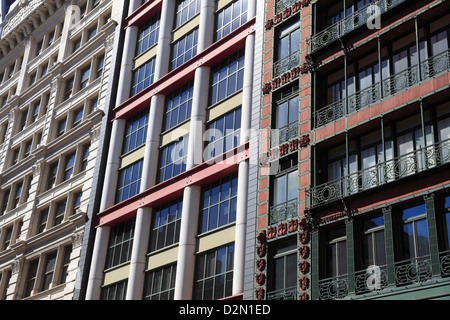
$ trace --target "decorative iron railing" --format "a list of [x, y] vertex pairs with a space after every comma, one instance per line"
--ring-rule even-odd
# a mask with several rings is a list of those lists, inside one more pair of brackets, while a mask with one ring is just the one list
[[289, 220], [289, 219], [294, 218], [298, 216], [298, 201], [297, 199], [293, 199], [284, 203], [271, 207], [269, 211], [269, 224], [272, 225]]
[[[363, 7], [350, 15], [312, 36], [308, 40], [308, 46], [309, 54], [331, 43], [339, 38], [361, 26], [365, 25], [377, 15], [382, 14], [392, 9], [398, 5], [406, 1], [407, 0], [377, 0]], [[375, 11], [371, 9], [375, 7]]]
[[335, 201], [359, 192], [391, 182], [450, 162], [450, 139], [414, 151], [365, 169], [326, 183], [309, 189], [306, 193], [307, 197], [307, 204], [309, 208]]
[[275, 147], [278, 146], [295, 138], [298, 137], [298, 121], [296, 121], [292, 123], [279, 129], [272, 129], [271, 132], [271, 147]]
[[276, 14], [281, 13], [287, 8], [291, 6], [299, 0], [276, 0], [275, 5]]
[[288, 56], [274, 63], [273, 70], [273, 78], [280, 76], [286, 72], [300, 65], [300, 60], [301, 58], [300, 51], [296, 51]]
[[[343, 299], [353, 295], [367, 294], [373, 292], [381, 292], [389, 286], [387, 272], [387, 266], [381, 266], [377, 269], [371, 269], [358, 271], [350, 275], [345, 275], [319, 280], [319, 290], [318, 294], [320, 300], [328, 300]], [[412, 284], [423, 283], [432, 278], [432, 268], [431, 257], [430, 255], [422, 257], [415, 258], [394, 263], [394, 274], [390, 288], [395, 287], [400, 288]], [[440, 273], [441, 277], [446, 277], [450, 275], [450, 251], [439, 253], [440, 261]], [[379, 272], [375, 276], [374, 272]], [[350, 292], [350, 288], [355, 290]]]
[[289, 288], [283, 289], [275, 291], [269, 292], [267, 294], [267, 300], [296, 300], [297, 298], [297, 287], [291, 287]]
[[368, 107], [378, 102], [387, 97], [392, 96], [413, 86], [421, 82], [433, 78], [441, 73], [450, 71], [450, 49], [426, 60], [401, 72], [397, 73], [358, 92], [350, 95], [348, 97], [331, 104], [321, 109], [316, 112], [315, 121], [316, 127], [320, 127], [337, 120], [347, 115]]

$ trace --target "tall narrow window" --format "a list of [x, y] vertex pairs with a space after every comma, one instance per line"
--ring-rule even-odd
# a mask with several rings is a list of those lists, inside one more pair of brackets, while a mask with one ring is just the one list
[[43, 291], [49, 289], [53, 279], [53, 277], [55, 270], [57, 253], [56, 251], [46, 255], [45, 260], [45, 264], [42, 277], [41, 290]]
[[65, 157], [64, 177], [63, 181], [65, 181], [71, 178], [74, 172], [75, 161], [76, 153], [74, 152]]
[[4, 190], [3, 189], [2, 195], [1, 210], [0, 215], [3, 215], [6, 211], [8, 207], [10, 193], [11, 189], [9, 188]]
[[19, 182], [16, 186], [15, 188], [15, 192], [13, 206], [15, 209], [20, 203], [21, 198], [23, 189], [23, 182]]
[[63, 200], [56, 203], [55, 213], [54, 211], [53, 226], [55, 226], [61, 224], [64, 219], [64, 217], [66, 209], [67, 201], [65, 200]]
[[72, 77], [68, 79], [65, 81], [64, 94], [64, 100], [66, 100], [70, 98], [73, 92], [74, 80], [73, 75]]
[[344, 227], [339, 229], [334, 230], [327, 232], [326, 247], [326, 277], [335, 277], [346, 274], [347, 270], [347, 261], [346, 238], [346, 232]]
[[80, 171], [85, 171], [87, 167], [88, 163], [88, 160], [90, 152], [90, 143], [88, 144], [83, 146], [82, 151], [82, 156], [81, 160]]
[[57, 176], [58, 162], [55, 162], [49, 166], [49, 171], [47, 181], [47, 190], [52, 188], [55, 185]]
[[429, 243], [428, 228], [426, 216], [426, 209], [425, 204], [420, 205], [409, 208], [402, 211], [402, 251], [403, 259], [406, 260], [413, 259], [426, 256], [430, 254]]
[[103, 54], [102, 56], [101, 56], [97, 58], [96, 67], [97, 67], [96, 74], [96, 79], [102, 76], [103, 74], [104, 69], [105, 57]]
[[275, 117], [274, 130], [272, 130], [272, 146], [276, 146], [289, 141], [298, 136], [299, 99], [298, 84], [294, 86], [276, 94]]
[[361, 239], [360, 243], [361, 247], [361, 270], [365, 270], [370, 266], [376, 265], [377, 266], [384, 266], [386, 263], [385, 240], [384, 237], [384, 217], [380, 216], [375, 218], [369, 219], [362, 222], [361, 227]]
[[60, 278], [58, 282], [58, 284], [62, 284], [66, 282], [67, 277], [69, 268], [70, 260], [70, 256], [72, 252], [72, 245], [67, 245], [69, 246], [64, 247], [63, 254], [62, 265], [61, 269]]
[[274, 71], [278, 75], [298, 65], [300, 61], [300, 57], [299, 55], [301, 39], [300, 38], [300, 20], [296, 19], [293, 23], [285, 26], [278, 32], [277, 53], [277, 57], [280, 62], [276, 66], [280, 69]]
[[90, 66], [88, 66], [81, 71], [80, 82], [79, 88], [80, 90], [86, 87], [89, 83], [90, 71], [91, 71]]
[[34, 259], [36, 260], [31, 261], [28, 266], [28, 270], [27, 275], [25, 280], [25, 284], [24, 297], [28, 297], [32, 294], [36, 280], [37, 273], [38, 269], [39, 259]]

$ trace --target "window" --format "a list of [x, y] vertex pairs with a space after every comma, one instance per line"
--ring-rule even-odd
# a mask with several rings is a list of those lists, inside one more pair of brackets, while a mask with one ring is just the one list
[[96, 109], [97, 111], [98, 105], [98, 98], [97, 96], [89, 100], [89, 113], [91, 113], [95, 111]]
[[361, 270], [365, 270], [370, 266], [376, 265], [377, 266], [382, 266], [386, 264], [385, 242], [384, 235], [384, 219], [383, 215], [378, 217], [372, 218], [361, 222], [361, 237], [360, 241], [361, 251]]
[[341, 227], [343, 228], [332, 230], [327, 232], [326, 237], [326, 262], [325, 278], [336, 277], [347, 273], [347, 261], [346, 238], [346, 232], [345, 227]]
[[145, 109], [131, 118], [127, 120], [125, 132], [123, 151], [124, 154], [129, 152], [145, 144], [147, 134], [149, 114], [149, 110]]
[[237, 195], [237, 185], [238, 183], [237, 174], [233, 174], [233, 175], [222, 179], [203, 188], [202, 191], [202, 209], [199, 220], [201, 224], [200, 229], [200, 234], [228, 224], [234, 222], [236, 219]]
[[97, 33], [97, 27], [95, 26], [93, 27], [92, 28], [88, 30], [87, 37], [87, 39], [88, 41], [92, 39]]
[[25, 128], [27, 122], [28, 112], [28, 108], [24, 110], [21, 113], [21, 115], [19, 129], [18, 131], [20, 132], [21, 131]]
[[429, 245], [428, 228], [426, 216], [426, 208], [424, 203], [410, 208], [404, 209], [402, 212], [402, 231], [401, 236], [402, 242], [402, 256], [403, 260], [408, 260], [426, 256], [430, 253]]
[[144, 300], [173, 300], [174, 298], [175, 281], [176, 273], [176, 263], [159, 269], [150, 271], [146, 273], [145, 279], [144, 294]]
[[29, 86], [33, 85], [34, 84], [36, 80], [36, 76], [37, 72], [35, 72], [31, 74], [29, 78]]
[[183, 202], [180, 198], [157, 208], [153, 209], [153, 221], [150, 238], [149, 251], [152, 252], [173, 244], [179, 241], [180, 228], [181, 222], [182, 206]]
[[240, 51], [240, 52], [233, 55], [212, 69], [212, 81], [211, 104], [214, 104], [222, 100], [236, 92], [242, 89], [243, 85], [244, 69], [244, 51]]
[[66, 282], [67, 277], [69, 269], [70, 260], [70, 256], [72, 252], [72, 245], [67, 245], [69, 246], [64, 247], [63, 252], [62, 264], [61, 268], [60, 279], [58, 282], [58, 284], [62, 284]]
[[41, 291], [43, 291], [49, 289], [52, 281], [55, 269], [57, 252], [55, 251], [45, 256], [45, 263], [43, 272], [43, 276], [41, 286]]
[[72, 53], [73, 53], [81, 47], [81, 37], [73, 41], [72, 46]]
[[16, 208], [20, 203], [22, 193], [23, 189], [23, 182], [18, 182], [15, 188], [15, 195], [13, 201], [13, 208]]
[[9, 188], [2, 192], [2, 197], [1, 210], [0, 215], [2, 215], [7, 211], [8, 205], [9, 202], [8, 202], [10, 194], [11, 189]]
[[79, 88], [80, 90], [86, 87], [89, 83], [90, 70], [90, 66], [86, 67], [87, 68], [82, 69], [80, 79], [80, 83]]
[[121, 202], [139, 193], [140, 191], [140, 184], [142, 172], [142, 168], [143, 160], [137, 162], [126, 167], [120, 171], [119, 175], [118, 190], [116, 194], [116, 203]]
[[234, 244], [230, 244], [212, 251], [200, 254], [197, 257], [195, 269], [194, 289], [193, 298], [195, 300], [214, 300], [226, 297], [231, 296], [232, 292], [234, 253]]
[[188, 136], [182, 138], [178, 141], [172, 143], [165, 147], [161, 149], [160, 154], [160, 161], [159, 182], [162, 182], [171, 178], [185, 171], [186, 169], [186, 161], [188, 146]]
[[32, 141], [31, 139], [27, 141], [26, 141], [24, 145], [24, 158], [28, 157], [30, 155], [32, 148]]
[[133, 241], [135, 222], [135, 218], [133, 218], [117, 225], [111, 227], [108, 249], [106, 264], [106, 268], [110, 268], [118, 265], [128, 261], [131, 257], [131, 252]]
[[78, 209], [80, 208], [81, 204], [82, 192], [76, 192], [73, 197], [72, 208], [72, 214], [75, 214]]
[[81, 107], [73, 112], [73, 118], [72, 127], [76, 127], [78, 125], [82, 122], [83, 114], [83, 107]]
[[90, 144], [86, 144], [88, 145], [83, 146], [82, 153], [82, 157], [81, 162], [80, 171], [82, 171], [86, 170], [88, 164], [88, 160], [90, 152]]
[[103, 54], [102, 56], [98, 57], [97, 60], [96, 64], [97, 68], [96, 75], [96, 79], [102, 76], [103, 74], [105, 58]]
[[6, 250], [10, 245], [12, 241], [13, 227], [14, 226], [9, 226], [11, 227], [7, 227], [4, 232], [5, 232], [5, 235], [3, 241], [3, 245], [2, 250]]
[[160, 20], [160, 14], [158, 14], [145, 23], [144, 25], [139, 27], [138, 39], [136, 56], [138, 56], [157, 43], [159, 34]]
[[53, 226], [56, 226], [62, 223], [63, 222], [66, 209], [66, 205], [67, 203], [66, 199], [56, 203], [53, 221]]
[[33, 105], [32, 121], [33, 123], [39, 118], [40, 104], [40, 100], [36, 102]]
[[11, 166], [12, 166], [18, 163], [19, 159], [20, 150], [20, 146], [12, 150], [11, 162]]
[[187, 61], [193, 57], [197, 54], [198, 30], [199, 29], [195, 29], [182, 38], [174, 43], [172, 47], [172, 55], [171, 70], [172, 70], [180, 66]]
[[108, 286], [104, 287], [102, 287], [101, 292], [101, 300], [125, 300], [126, 296], [127, 284], [127, 280], [124, 280]]
[[241, 110], [241, 107], [215, 120], [208, 124], [206, 132], [206, 136], [208, 139], [208, 144], [205, 150], [204, 159], [210, 159], [236, 147], [240, 145]]
[[64, 118], [63, 118], [57, 122], [57, 128], [56, 137], [58, 137], [64, 134], [66, 127], [67, 120], [65, 116]]
[[172, 128], [186, 120], [190, 118], [191, 114], [193, 94], [193, 82], [178, 89], [173, 92], [167, 97], [166, 101], [165, 121], [164, 130], [168, 130]]
[[301, 36], [300, 33], [300, 22], [297, 18], [294, 22], [281, 28], [278, 33], [277, 54], [278, 61], [282, 60], [295, 54], [300, 51]]
[[278, 130], [272, 130], [272, 146], [279, 145], [292, 139], [298, 136], [299, 101], [298, 84], [276, 94], [275, 97], [276, 102], [275, 111], [274, 128]]
[[43, 233], [46, 227], [48, 218], [49, 209], [47, 206], [47, 208], [40, 210], [39, 215], [38, 225], [37, 227], [36, 234]]
[[175, 28], [177, 28], [192, 18], [198, 13], [200, 12], [201, 0], [178, 0], [177, 3], [175, 22]]
[[247, 21], [247, 0], [237, 0], [225, 8], [218, 12], [217, 17], [216, 40], [219, 40], [227, 35], [236, 29]]
[[273, 182], [272, 205], [270, 209], [270, 224], [274, 224], [296, 216], [297, 215], [298, 187], [299, 183], [298, 168], [298, 160], [296, 152], [293, 156], [286, 158], [280, 160], [279, 167], [279, 171], [273, 178]]
[[63, 181], [65, 181], [71, 178], [73, 174], [74, 170], [75, 160], [76, 153], [74, 152], [65, 157], [64, 177]]
[[36, 47], [35, 56], [36, 57], [42, 52], [43, 48], [43, 39], [42, 39], [36, 43]]
[[291, 239], [276, 243], [275, 242], [271, 250], [271, 256], [269, 273], [270, 275], [268, 284], [270, 293], [268, 293], [269, 297], [271, 293], [283, 291], [286, 293], [297, 288], [297, 244], [296, 239]]
[[65, 82], [64, 100], [66, 100], [70, 98], [72, 94], [73, 90], [74, 81], [74, 77], [72, 75], [72, 77], [66, 80]]
[[36, 280], [37, 273], [38, 269], [39, 259], [35, 259], [29, 263], [28, 268], [27, 275], [25, 280], [25, 284], [24, 297], [29, 297], [33, 292], [34, 287]]
[[58, 162], [55, 162], [49, 166], [49, 170], [47, 182], [47, 190], [51, 189], [55, 184], [56, 182], [57, 176]]
[[131, 95], [134, 95], [140, 92], [149, 86], [153, 83], [155, 67], [155, 63], [156, 59], [153, 58], [138, 68], [133, 72], [133, 80], [131, 92]]

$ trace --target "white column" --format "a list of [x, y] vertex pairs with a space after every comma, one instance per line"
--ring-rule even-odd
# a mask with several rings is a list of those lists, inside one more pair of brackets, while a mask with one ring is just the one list
[[[201, 189], [199, 186], [188, 186], [184, 190], [179, 246], [174, 298], [176, 300], [188, 300], [192, 299], [192, 295], [194, 280], [196, 237], [198, 226], [198, 214], [200, 201]], [[201, 66], [195, 70], [192, 107], [186, 168], [188, 170], [203, 162], [203, 139], [204, 125], [206, 118], [206, 111], [208, 104], [208, 95], [204, 93], [209, 91], [209, 87], [210, 67]], [[202, 52], [205, 49], [212, 43], [213, 37], [214, 13], [214, 1], [202, 0], [201, 4], [200, 21], [198, 43], [198, 52]]]
[[[145, 278], [146, 256], [151, 225], [152, 212], [152, 208], [146, 207], [137, 209], [135, 228], [135, 232], [130, 263], [130, 267], [126, 299], [129, 300], [142, 300]], [[157, 176], [160, 138], [160, 134], [162, 130], [163, 117], [165, 104], [165, 96], [161, 95], [156, 95], [152, 97], [150, 104], [148, 129], [147, 133], [141, 182], [140, 193], [151, 187], [155, 184]], [[159, 34], [154, 77], [155, 82], [168, 72], [169, 55], [170, 49], [171, 33], [173, 25], [173, 15], [175, 8], [175, 0], [165, 0], [162, 5], [160, 23], [160, 29]], [[128, 44], [130, 47], [135, 48], [136, 38], [133, 43]]]
[[[238, 188], [237, 192], [238, 196], [237, 203], [235, 239], [234, 264], [233, 269], [233, 284], [232, 295], [242, 294], [244, 290], [245, 251], [246, 239], [246, 227], [248, 199], [248, 189], [249, 161], [244, 161], [239, 164], [238, 173]], [[250, 140], [251, 117], [252, 103], [253, 81], [254, 55], [255, 33], [247, 35], [245, 49], [245, 68], [243, 84], [243, 94], [241, 118], [241, 131], [240, 144], [242, 145]], [[248, 8], [248, 14], [249, 18], [254, 17], [256, 10], [256, 1], [249, 1]]]

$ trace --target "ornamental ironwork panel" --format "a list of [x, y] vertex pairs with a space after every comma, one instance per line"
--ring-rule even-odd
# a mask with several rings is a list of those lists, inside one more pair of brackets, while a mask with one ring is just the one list
[[386, 269], [384, 266], [379, 268], [375, 268], [366, 270], [359, 271], [355, 273], [355, 294], [363, 294], [371, 292], [380, 291], [384, 289], [388, 286]]
[[274, 63], [273, 72], [273, 78], [274, 78], [278, 77], [287, 72], [300, 65], [300, 60], [301, 58], [300, 51], [296, 51], [288, 56]]
[[338, 277], [330, 278], [319, 281], [319, 300], [332, 300], [345, 298], [349, 292], [349, 285], [347, 276]]
[[450, 139], [419, 149], [412, 152], [384, 162], [360, 171], [347, 175], [343, 177], [309, 189], [306, 193], [308, 199], [307, 204], [310, 208], [346, 197], [356, 193], [394, 181], [450, 162]]
[[358, 10], [357, 11], [314, 35], [308, 38], [308, 42], [309, 54], [329, 44], [348, 33], [366, 24], [378, 14], [382, 14], [390, 10], [406, 0], [377, 0], [379, 1], [374, 1]]
[[448, 251], [440, 254], [440, 264], [441, 274], [443, 277], [450, 276], [450, 251]]
[[395, 278], [397, 286], [401, 286], [409, 284], [423, 282], [431, 278], [432, 274], [431, 259], [428, 257], [421, 258], [417, 258], [405, 261], [395, 263]]
[[275, 6], [276, 12], [277, 13], [281, 13], [287, 8], [291, 6], [299, 0], [276, 0]]
[[298, 137], [298, 121], [296, 121], [292, 123], [279, 129], [272, 129], [271, 132], [271, 147], [275, 147], [287, 142], [297, 137]]
[[295, 287], [290, 287], [292, 288], [287, 288], [275, 291], [269, 292], [267, 294], [267, 300], [296, 300], [297, 298], [297, 288]]
[[269, 215], [269, 221], [270, 225], [278, 224], [278, 223], [286, 221], [290, 219], [295, 218], [298, 216], [298, 201], [299, 200], [296, 199], [289, 201], [270, 208]]

